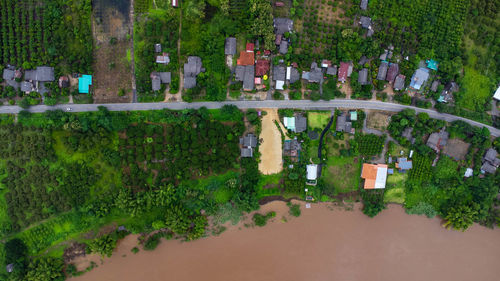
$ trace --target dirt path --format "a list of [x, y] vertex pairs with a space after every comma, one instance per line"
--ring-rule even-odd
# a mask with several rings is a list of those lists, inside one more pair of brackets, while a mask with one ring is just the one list
[[261, 145], [259, 147], [259, 151], [261, 154], [260, 160], [259, 167], [260, 172], [267, 175], [277, 173], [282, 170], [282, 148], [281, 135], [279, 131], [274, 122], [274, 120], [279, 120], [278, 113], [276, 109], [262, 109], [268, 113], [263, 117], [262, 122], [262, 131], [259, 137], [263, 140]]
[[130, 102], [137, 102], [136, 78], [135, 73], [135, 69], [134, 48], [134, 24], [135, 20], [134, 13], [134, 4], [135, 0], [131, 0], [130, 16], [130, 20], [129, 25], [131, 38], [130, 42], [131, 48], [130, 46], [131, 60], [131, 69], [132, 77], [131, 81], [132, 85], [132, 101]]
[[[414, 281], [429, 280], [452, 281], [497, 281], [500, 274], [500, 229], [491, 230], [476, 224], [464, 233], [444, 229], [439, 218], [429, 219], [423, 216], [407, 215], [399, 205], [391, 205], [374, 218], [367, 217], [360, 211], [361, 205], [353, 205], [354, 211], [345, 211], [329, 203], [313, 204], [311, 209], [305, 209], [302, 203], [302, 215], [296, 219], [286, 216], [287, 208], [284, 202], [275, 201], [263, 206], [260, 214], [272, 210], [278, 214], [264, 227], [231, 227], [219, 236], [206, 238], [191, 242], [163, 241], [155, 251], [142, 251], [134, 255], [130, 251], [137, 243], [136, 236], [128, 236], [120, 245], [111, 258], [106, 258], [103, 264], [75, 280], [91, 281], [110, 280], [132, 281], [141, 280], [157, 281], [164, 280], [189, 281], [193, 280], [244, 281], [250, 280], [269, 281], [281, 280], [296, 281], [312, 280], [317, 281], [329, 280]], [[286, 221], [282, 219], [284, 212]]]

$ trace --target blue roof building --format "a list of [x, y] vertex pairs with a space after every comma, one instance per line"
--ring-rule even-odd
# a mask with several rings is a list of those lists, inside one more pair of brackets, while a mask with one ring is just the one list
[[438, 70], [438, 62], [432, 59], [426, 61], [427, 65], [428, 68], [436, 71]]
[[412, 162], [410, 159], [408, 162], [407, 158], [399, 158], [397, 159], [396, 168], [397, 168], [401, 171], [406, 171], [412, 168]]
[[415, 90], [420, 90], [421, 88], [429, 78], [429, 69], [424, 67], [422, 67], [418, 69], [417, 70], [411, 78], [410, 87], [411, 88]]
[[92, 76], [90, 75], [81, 75], [83, 76], [79, 78], [78, 89], [79, 87], [79, 93], [83, 93], [88, 94], [90, 85], [92, 85]]

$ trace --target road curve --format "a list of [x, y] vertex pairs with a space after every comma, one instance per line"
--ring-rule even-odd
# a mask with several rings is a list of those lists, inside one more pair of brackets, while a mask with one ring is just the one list
[[[242, 109], [249, 108], [294, 108], [310, 110], [318, 109], [329, 110], [336, 108], [351, 108], [368, 109], [398, 112], [407, 108], [415, 110], [418, 113], [423, 112], [428, 113], [431, 118], [440, 119], [449, 122], [461, 120], [475, 126], [488, 128], [492, 136], [500, 137], [500, 130], [488, 125], [483, 124], [479, 122], [453, 115], [438, 112], [434, 110], [414, 107], [400, 104], [383, 102], [379, 101], [363, 100], [336, 99], [329, 101], [289, 100], [239, 101], [209, 102], [197, 102], [189, 103], [183, 102], [161, 103], [124, 103], [102, 104], [75, 104], [69, 105], [65, 104], [52, 106], [40, 105], [30, 107], [29, 111], [35, 113], [58, 109], [65, 110], [70, 107], [72, 112], [77, 112], [96, 111], [99, 106], [105, 106], [111, 111], [132, 111], [149, 110], [170, 109], [174, 110], [191, 109], [196, 109], [201, 107], [205, 107], [209, 109], [216, 109], [226, 105], [234, 105]], [[22, 110], [19, 106], [0, 106], [0, 113], [17, 113]]]

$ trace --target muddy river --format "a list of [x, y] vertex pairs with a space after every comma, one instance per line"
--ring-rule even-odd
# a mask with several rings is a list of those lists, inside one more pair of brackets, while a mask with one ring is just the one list
[[[135, 255], [129, 251], [137, 244], [135, 236], [130, 236], [120, 243], [113, 256], [104, 260], [98, 267], [80, 277], [71, 280], [85, 281], [170, 280], [180, 281], [205, 280], [251, 281], [282, 280], [290, 281], [323, 280], [419, 280], [468, 280], [495, 281], [500, 279], [500, 229], [493, 230], [475, 225], [464, 233], [444, 229], [439, 218], [431, 219], [424, 217], [407, 215], [400, 206], [392, 205], [372, 220], [361, 213], [357, 204], [352, 211], [336, 209], [326, 204], [314, 204], [311, 209], [302, 208], [302, 216], [293, 219], [287, 215], [287, 207], [283, 202], [273, 202], [264, 206], [263, 210], [273, 210], [278, 213], [273, 222], [262, 228], [233, 227], [217, 237], [211, 237], [192, 242], [164, 241], [152, 252], [141, 251]], [[281, 218], [287, 216], [287, 223]]]

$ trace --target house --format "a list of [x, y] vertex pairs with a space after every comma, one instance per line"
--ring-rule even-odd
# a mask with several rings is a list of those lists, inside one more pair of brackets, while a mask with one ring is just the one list
[[362, 27], [367, 29], [371, 27], [371, 19], [370, 17], [362, 16], [361, 17], [359, 23], [360, 23]]
[[342, 62], [341, 61], [340, 66], [338, 73], [338, 81], [344, 83], [350, 75], [352, 71], [352, 63], [350, 62]]
[[411, 169], [412, 167], [412, 160], [408, 160], [407, 158], [398, 158], [395, 167], [399, 169], [400, 172], [406, 172], [406, 171]]
[[489, 149], [488, 149], [483, 158], [483, 164], [481, 167], [481, 172], [483, 173], [485, 172], [493, 174], [500, 165], [500, 159], [498, 158], [498, 154], [496, 150], [492, 148], [491, 148]]
[[67, 76], [61, 76], [58, 81], [58, 84], [60, 88], [66, 88], [70, 86], [69, 79]]
[[347, 120], [347, 115], [343, 112], [337, 116], [336, 129], [337, 132], [342, 132], [353, 133], [352, 123], [351, 122]]
[[300, 133], [306, 131], [307, 127], [307, 118], [301, 115], [296, 115], [295, 120], [295, 131], [296, 133]]
[[497, 100], [498, 101], [500, 101], [500, 86], [499, 86], [496, 91], [494, 95], [493, 94], [493, 98]]
[[163, 64], [169, 64], [170, 61], [169, 54], [164, 52], [164, 53], [161, 54], [163, 55], [156, 56], [156, 63]]
[[152, 80], [152, 90], [155, 91], [159, 91], [161, 88], [161, 79], [158, 73], [156, 72], [154, 72], [150, 74], [151, 82]]
[[286, 54], [288, 51], [288, 41], [282, 40], [279, 48], [279, 52], [282, 54]]
[[417, 91], [421, 89], [424, 84], [425, 84], [429, 77], [429, 69], [424, 67], [420, 67], [422, 68], [417, 69], [415, 73], [413, 75], [411, 79], [410, 86], [410, 88]]
[[298, 160], [297, 158], [301, 149], [301, 146], [297, 139], [292, 139], [294, 140], [285, 140], [284, 143], [284, 147], [283, 151], [284, 156], [292, 157], [296, 159], [293, 160]]
[[387, 72], [386, 81], [390, 82], [388, 83], [393, 83], [396, 77], [399, 73], [399, 65], [396, 63], [391, 63]]
[[6, 69], [3, 70], [3, 74], [2, 76], [3, 80], [14, 80], [14, 78], [15, 70], [6, 68]]
[[179, 3], [178, 4], [179, 0], [172, 0], [172, 2], [171, 2], [173, 7], [178, 7]]
[[288, 32], [292, 32], [293, 30], [293, 20], [286, 18], [274, 18], [273, 20], [273, 24], [275, 32], [275, 34], [284, 34]]
[[276, 34], [275, 39], [275, 44], [279, 46], [281, 44], [283, 36], [282, 34]]
[[316, 164], [308, 164], [306, 167], [307, 171], [306, 182], [306, 184], [311, 185], [315, 185], [317, 184], [318, 170], [318, 165]]
[[361, 0], [360, 7], [362, 10], [367, 10], [368, 0]]
[[54, 75], [54, 68], [52, 67], [45, 66], [41, 66], [39, 67], [38, 67], [34, 70], [27, 70], [25, 73], [25, 80], [28, 81], [50, 82], [55, 80]]
[[440, 84], [439, 80], [434, 80], [431, 85], [430, 90], [434, 92], [436, 92], [438, 87]]
[[388, 166], [385, 164], [371, 164], [363, 163], [361, 178], [365, 179], [364, 185], [364, 189], [381, 189], [385, 188], [387, 178], [387, 174]]
[[473, 169], [469, 168], [467, 168], [464, 174], [464, 177], [468, 177], [466, 178], [473, 176]]
[[387, 75], [388, 67], [388, 63], [384, 61], [380, 64], [378, 71], [377, 78], [375, 79], [380, 80], [385, 80]]
[[394, 90], [395, 90], [399, 91], [405, 88], [405, 76], [401, 74], [399, 74], [396, 78], [394, 82]]
[[235, 55], [236, 53], [236, 38], [232, 37], [229, 37], [225, 39], [225, 55]]
[[328, 75], [333, 75], [331, 76], [337, 75], [337, 66], [330, 66], [332, 67], [328, 67], [326, 73]]
[[20, 85], [21, 91], [27, 93], [32, 92], [34, 88], [33, 85], [33, 83], [28, 81], [22, 81]]
[[273, 67], [273, 80], [276, 81], [276, 87], [274, 87], [278, 90], [283, 90], [283, 86], [286, 79], [286, 70], [284, 66], [279, 66], [277, 65]]
[[[300, 80], [300, 74], [298, 70], [296, 68], [292, 67], [291, 66], [290, 71], [289, 80], [291, 84], [295, 83], [296, 81]], [[288, 74], [287, 77], [288, 79]]]
[[450, 134], [443, 129], [439, 132], [435, 132], [430, 135], [428, 139], [426, 144], [432, 149], [438, 152], [446, 145]]
[[255, 81], [254, 76], [255, 78], [255, 70], [254, 65], [245, 65], [247, 66], [238, 65], [235, 70], [235, 80], [244, 82], [243, 83], [243, 90], [247, 91], [251, 91], [254, 89]]
[[161, 53], [162, 52], [162, 48], [161, 44], [155, 44], [155, 52], [157, 53]]
[[323, 73], [321, 69], [321, 68], [318, 67], [316, 62], [313, 62], [311, 65], [311, 70], [307, 79], [309, 81], [307, 82], [316, 83], [322, 83], [323, 81]]
[[161, 83], [166, 84], [171, 83], [171, 72], [159, 72], [160, 80], [161, 78]]
[[205, 71], [202, 67], [202, 62], [200, 57], [194, 56], [189, 56], [188, 59], [187, 63], [184, 64], [184, 88], [188, 89], [193, 88], [196, 86], [196, 76], [200, 73], [204, 71]]
[[79, 93], [83, 93], [88, 94], [89, 92], [90, 87], [92, 84], [92, 76], [90, 75], [83, 75], [78, 79], [78, 83]]
[[295, 118], [296, 117], [284, 117], [283, 122], [284, 125], [287, 130], [290, 130], [294, 132], [296, 131]]
[[255, 55], [253, 51], [254, 50], [250, 51], [245, 50], [240, 52], [240, 56], [237, 60], [237, 65], [254, 65], [255, 62], [254, 57]]
[[362, 85], [366, 85], [370, 84], [370, 83], [368, 79], [368, 70], [367, 68], [363, 68], [363, 69], [359, 71], [358, 78], [358, 83]]
[[266, 75], [270, 68], [270, 62], [267, 60], [260, 59], [256, 61], [255, 76], [259, 76], [260, 77]]
[[257, 145], [257, 137], [253, 134], [248, 134], [247, 136], [243, 137], [240, 138], [240, 145], [242, 146], [241, 151], [241, 157], [253, 157], [253, 147], [254, 149]]

